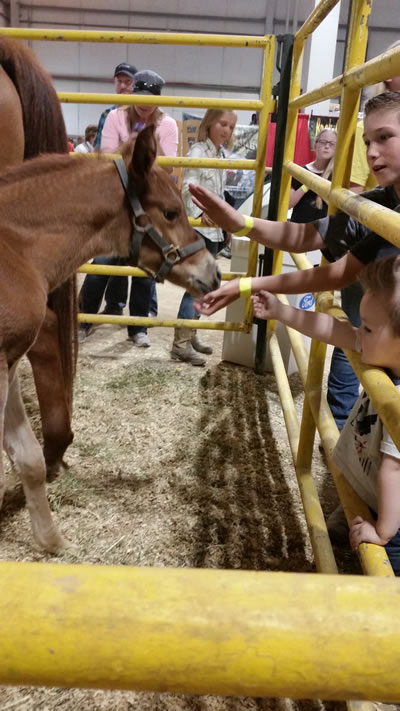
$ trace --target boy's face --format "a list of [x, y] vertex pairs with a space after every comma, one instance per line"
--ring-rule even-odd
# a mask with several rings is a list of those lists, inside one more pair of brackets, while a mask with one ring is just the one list
[[389, 321], [387, 299], [377, 295], [370, 291], [366, 291], [362, 298], [360, 306], [361, 324], [359, 331], [361, 351], [361, 359], [363, 363], [390, 369], [396, 376], [400, 377], [400, 338], [395, 336]]
[[367, 156], [368, 164], [372, 173], [374, 174], [379, 185], [386, 187], [392, 185], [395, 187], [397, 193], [400, 195], [400, 105], [398, 110], [381, 110], [373, 111], [364, 119], [364, 139], [367, 150]]

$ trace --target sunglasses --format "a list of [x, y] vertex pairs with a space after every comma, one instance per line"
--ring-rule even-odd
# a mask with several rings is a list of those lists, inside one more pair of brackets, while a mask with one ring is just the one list
[[158, 84], [148, 83], [144, 81], [140, 80], [136, 80], [134, 88], [134, 92], [132, 93], [137, 93], [140, 91], [146, 90], [147, 91], [154, 95], [160, 95], [161, 93], [161, 86]]

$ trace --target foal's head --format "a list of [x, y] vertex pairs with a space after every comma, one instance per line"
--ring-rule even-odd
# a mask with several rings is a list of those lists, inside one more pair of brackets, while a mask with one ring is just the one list
[[[164, 169], [156, 165], [157, 147], [153, 127], [149, 126], [137, 135], [132, 156], [132, 141], [121, 148], [127, 166], [129, 177], [146, 214], [136, 219], [137, 223], [141, 226], [151, 223], [155, 229], [167, 242], [176, 247], [181, 248], [198, 242], [199, 238], [189, 223], [180, 193], [174, 181]], [[188, 290], [192, 296], [199, 297], [219, 286], [220, 276], [214, 259], [204, 247], [174, 264], [168, 274], [168, 280]], [[141, 246], [138, 266], [150, 273], [157, 273], [164, 260], [160, 248], [146, 235]]]

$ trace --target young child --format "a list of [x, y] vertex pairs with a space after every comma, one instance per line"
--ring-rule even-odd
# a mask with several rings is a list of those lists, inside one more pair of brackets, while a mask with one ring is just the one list
[[[356, 328], [349, 322], [342, 322], [326, 314], [304, 311], [283, 304], [272, 294], [262, 291], [252, 297], [255, 315], [262, 319], [275, 319], [313, 338], [344, 348], [360, 352], [362, 362], [383, 368], [400, 391], [400, 256], [393, 256], [370, 263], [361, 273], [360, 279], [364, 292], [360, 307], [362, 323], [360, 328]], [[332, 456], [354, 489], [377, 517], [374, 525], [358, 516], [350, 524], [350, 546], [356, 550], [362, 541], [385, 546], [395, 574], [400, 576], [400, 475], [400, 452], [381, 422], [368, 395], [363, 391], [354, 406], [340, 436]]]
[[[244, 235], [270, 248], [295, 252], [303, 252], [319, 249], [333, 263], [308, 270], [273, 276], [252, 278], [251, 290], [254, 294], [262, 288], [275, 293], [302, 293], [338, 289], [355, 281], [365, 265], [377, 258], [397, 253], [399, 249], [354, 219], [342, 213], [306, 224], [298, 224], [290, 222], [276, 222], [243, 216], [204, 188], [197, 186], [190, 186], [194, 202], [216, 223], [229, 232]], [[368, 163], [380, 186], [364, 194], [367, 198], [380, 205], [396, 210], [400, 210], [400, 92], [385, 92], [368, 101], [365, 107], [364, 134]], [[202, 301], [196, 304], [197, 311], [209, 315], [240, 297], [239, 278], [229, 282], [219, 289], [206, 295]]]

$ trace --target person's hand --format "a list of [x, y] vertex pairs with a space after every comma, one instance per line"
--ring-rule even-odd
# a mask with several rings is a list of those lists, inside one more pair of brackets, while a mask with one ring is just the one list
[[[213, 193], [198, 185], [189, 184], [189, 190], [192, 196], [193, 201], [212, 221], [223, 229], [228, 232], [234, 233], [239, 231], [245, 226], [244, 217], [226, 202]], [[205, 216], [203, 215], [203, 221]]]
[[276, 296], [266, 291], [261, 291], [252, 296], [254, 314], [256, 318], [267, 320], [277, 318], [280, 303], [276, 297]]
[[352, 550], [357, 551], [359, 545], [363, 542], [384, 546], [388, 541], [380, 537], [377, 532], [374, 524], [364, 519], [360, 516], [356, 516], [351, 522], [349, 536]]
[[194, 304], [195, 309], [200, 313], [204, 315], [210, 315], [231, 303], [240, 296], [239, 285], [239, 278], [228, 282], [218, 289], [205, 295], [200, 301], [195, 301]]
[[208, 227], [216, 227], [216, 223], [205, 213], [204, 212], [201, 216], [202, 222]]

